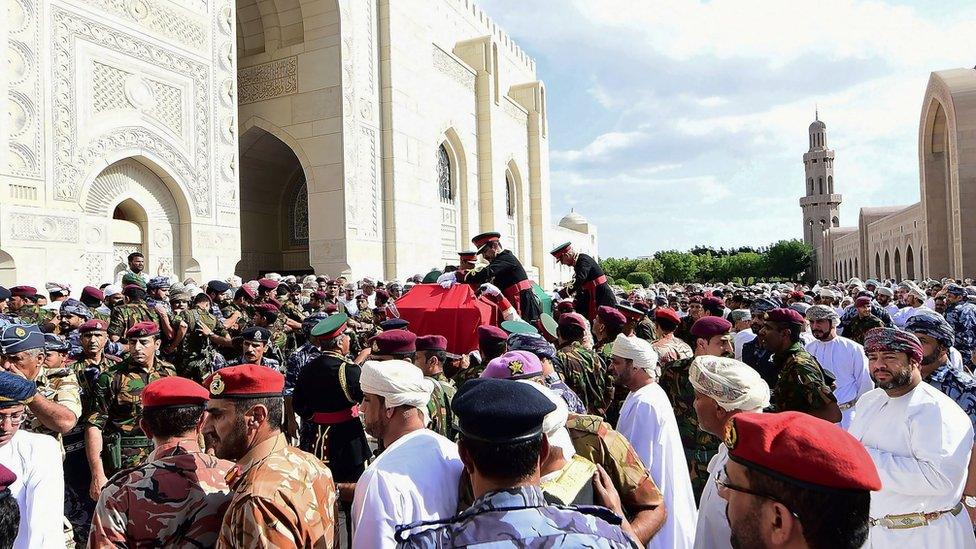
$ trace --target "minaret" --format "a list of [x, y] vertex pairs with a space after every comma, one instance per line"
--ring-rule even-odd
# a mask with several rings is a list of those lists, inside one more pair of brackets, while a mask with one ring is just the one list
[[815, 271], [819, 279], [832, 276], [830, 266], [831, 262], [830, 251], [825, 246], [825, 234], [831, 227], [839, 227], [839, 208], [842, 198], [840, 194], [835, 194], [833, 175], [834, 151], [827, 148], [825, 124], [819, 120], [819, 113], [815, 110], [815, 120], [809, 127], [809, 149], [803, 156], [805, 171], [805, 195], [799, 200], [803, 215], [803, 229], [804, 241], [814, 247]]

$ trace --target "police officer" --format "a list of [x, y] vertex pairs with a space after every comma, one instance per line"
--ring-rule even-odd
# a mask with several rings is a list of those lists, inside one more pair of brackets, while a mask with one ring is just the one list
[[500, 288], [503, 294], [512, 304], [523, 320], [531, 323], [537, 320], [542, 312], [540, 303], [534, 292], [532, 283], [528, 278], [520, 261], [512, 252], [503, 248], [500, 241], [500, 232], [486, 232], [476, 236], [471, 240], [477, 248], [477, 253], [483, 255], [490, 263], [483, 268], [466, 271], [460, 270], [454, 273], [456, 281], [467, 283], [476, 288], [486, 282], [491, 283]]
[[[516, 545], [530, 538], [532, 546], [572, 546], [639, 547], [629, 525], [611, 510], [598, 507], [558, 507], [547, 504], [540, 485], [540, 463], [550, 451], [549, 441], [543, 434], [543, 421], [546, 415], [556, 409], [556, 405], [538, 391], [525, 384], [495, 379], [480, 379], [466, 382], [451, 404], [459, 420], [459, 452], [466, 468], [470, 473], [476, 499], [471, 507], [448, 521], [420, 522], [397, 528], [396, 539], [405, 547], [459, 547], [494, 543]], [[596, 490], [606, 490], [610, 480], [601, 471]], [[521, 482], [514, 486], [513, 478]]]
[[244, 330], [239, 337], [235, 339], [241, 345], [241, 356], [229, 362], [228, 366], [244, 364], [256, 364], [270, 367], [284, 374], [281, 364], [278, 360], [266, 356], [266, 352], [271, 338], [271, 331], [266, 328], [254, 326]]
[[595, 319], [598, 306], [616, 306], [617, 301], [602, 269], [593, 257], [576, 251], [570, 242], [566, 242], [550, 250], [550, 254], [561, 264], [572, 267], [574, 271], [574, 276], [571, 284], [560, 292], [561, 297], [573, 297], [575, 310], [591, 321]]
[[59, 322], [60, 334], [66, 338], [71, 348], [71, 355], [78, 355], [81, 351], [81, 347], [79, 337], [78, 328], [93, 317], [90, 309], [79, 301], [72, 298], [69, 298], [61, 302], [59, 314]]

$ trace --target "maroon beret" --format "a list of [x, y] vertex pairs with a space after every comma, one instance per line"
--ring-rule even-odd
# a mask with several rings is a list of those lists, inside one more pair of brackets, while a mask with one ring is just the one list
[[322, 311], [328, 314], [332, 314], [338, 312], [338, 305], [334, 303], [328, 303], [323, 306], [323, 307]]
[[572, 313], [565, 313], [561, 315], [558, 321], [558, 327], [571, 326], [577, 326], [585, 331], [587, 328], [587, 320], [580, 314], [574, 312]]
[[802, 325], [806, 322], [804, 318], [798, 311], [788, 308], [778, 308], [770, 310], [766, 314], [766, 320], [774, 322], [778, 322]]
[[696, 303], [701, 304], [703, 300], [701, 296], [697, 295], [696, 295], [689, 297], [689, 303]]
[[126, 331], [126, 338], [138, 338], [159, 335], [159, 327], [155, 322], [149, 321], [143, 321], [135, 324]]
[[12, 484], [16, 482], [17, 478], [16, 474], [6, 467], [0, 464], [0, 493], [6, 491]]
[[136, 291], [145, 292], [146, 290], [145, 288], [139, 285], [135, 284], [128, 284], [123, 287], [123, 294], [127, 296]]
[[574, 311], [575, 307], [574, 301], [570, 299], [566, 299], [558, 302], [557, 305], [557, 310], [561, 312], [570, 312]]
[[858, 307], [864, 306], [866, 305], [870, 305], [872, 301], [872, 298], [867, 296], [861, 296], [863, 297], [858, 297], [855, 301], [855, 306]]
[[97, 331], [101, 331], [105, 332], [108, 328], [108, 323], [103, 320], [95, 318], [96, 319], [91, 319], [82, 324], [78, 329], [80, 333], [85, 333]]
[[656, 308], [654, 314], [655, 319], [671, 320], [671, 322], [678, 323], [680, 322], [680, 318], [677, 312], [672, 309], [668, 308]]
[[177, 376], [171, 376], [153, 381], [145, 386], [140, 396], [144, 408], [171, 406], [202, 404], [209, 400], [209, 392], [200, 384], [192, 380]]
[[327, 296], [325, 292], [321, 291], [315, 291], [310, 294], [310, 298], [315, 298], [321, 300], [323, 300], [327, 298]]
[[836, 425], [801, 412], [786, 411], [772, 414], [742, 412], [733, 417], [726, 438], [730, 459], [746, 467], [754, 469], [802, 487], [813, 487], [841, 490], [879, 491], [882, 486], [875, 464], [862, 444], [844, 430]]
[[424, 335], [416, 338], [416, 351], [447, 351], [447, 338], [440, 335]]
[[599, 306], [596, 313], [603, 323], [611, 327], [620, 328], [626, 324], [627, 320], [623, 313], [616, 308], [603, 305], [605, 306]]
[[805, 295], [802, 291], [796, 291], [790, 292], [790, 297], [796, 299], [803, 299]]
[[279, 307], [273, 303], [267, 302], [269, 303], [261, 303], [255, 306], [254, 309], [259, 312], [266, 313], [272, 313], [277, 314], [281, 311]]
[[716, 309], [720, 310], [725, 308], [725, 304], [724, 300], [718, 297], [711, 296], [707, 296], [702, 298], [701, 302], [702, 306], [706, 309]]
[[22, 285], [10, 288], [11, 297], [12, 296], [31, 298], [37, 294], [37, 289], [30, 286]]
[[382, 332], [373, 337], [371, 341], [375, 353], [381, 355], [388, 355], [406, 353], [412, 353], [416, 351], [416, 345], [417, 335], [406, 330], [391, 330]]
[[715, 336], [724, 335], [732, 337], [730, 333], [733, 324], [723, 318], [714, 316], [705, 316], [695, 321], [691, 328], [691, 334], [697, 338], [709, 339]]
[[477, 333], [479, 344], [483, 345], [495, 342], [507, 341], [509, 335], [503, 330], [497, 326], [489, 325], [482, 325], [477, 328]]
[[256, 296], [256, 291], [250, 286], [244, 283], [235, 293], [235, 298], [240, 296], [241, 293], [253, 300]]
[[86, 297], [100, 301], [104, 299], [104, 292], [96, 287], [90, 286], [86, 286], [82, 289], [81, 296]]
[[258, 284], [261, 289], [269, 291], [274, 290], [278, 287], [279, 283], [273, 279], [263, 278], [258, 280]]
[[284, 388], [284, 376], [275, 369], [266, 366], [251, 364], [245, 364], [223, 368], [205, 378], [203, 385], [208, 388], [211, 398], [255, 398], [277, 396], [281, 396]]

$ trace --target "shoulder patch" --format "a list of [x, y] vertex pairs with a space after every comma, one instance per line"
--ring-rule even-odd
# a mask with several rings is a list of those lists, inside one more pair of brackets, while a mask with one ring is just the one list
[[598, 416], [581, 414], [570, 414], [565, 428], [572, 430], [582, 431], [595, 434], [600, 434], [602, 424], [604, 424], [603, 419]]

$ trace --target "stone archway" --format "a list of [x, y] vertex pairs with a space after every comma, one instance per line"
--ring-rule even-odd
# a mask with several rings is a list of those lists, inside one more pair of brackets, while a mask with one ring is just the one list
[[8, 288], [14, 286], [17, 282], [16, 265], [13, 257], [6, 252], [0, 250], [0, 285], [4, 286]]
[[306, 173], [296, 153], [285, 142], [261, 127], [253, 126], [240, 136], [240, 207], [242, 256], [235, 273], [246, 278], [253, 278], [268, 272], [304, 274], [312, 271], [309, 261], [309, 207]]

